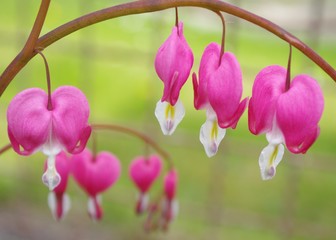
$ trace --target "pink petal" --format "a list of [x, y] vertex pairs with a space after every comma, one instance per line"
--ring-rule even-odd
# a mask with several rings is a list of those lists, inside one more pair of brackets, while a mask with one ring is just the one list
[[281, 66], [273, 65], [274, 66], [269, 66], [260, 71], [255, 80], [252, 91], [252, 96], [249, 102], [248, 116], [249, 130], [254, 134], [261, 134], [269, 131], [272, 129], [273, 121], [275, 114], [276, 105], [279, 97], [285, 90], [286, 78], [287, 70]]
[[219, 61], [220, 47], [217, 43], [210, 43], [205, 49], [201, 59], [199, 71], [199, 84], [197, 81], [197, 77], [195, 73], [193, 75], [194, 100], [194, 107], [199, 110], [200, 109], [205, 107], [209, 100], [208, 99], [208, 92], [207, 94], [208, 89], [207, 88], [209, 76], [217, 69], [219, 65]]
[[168, 38], [159, 49], [156, 56], [155, 63], [155, 68], [157, 73], [159, 77], [164, 83], [164, 95], [161, 101], [167, 101], [174, 106], [176, 102], [179, 97], [180, 90], [189, 77], [190, 71], [193, 64], [193, 56], [192, 52], [185, 39], [183, 35], [183, 24], [181, 21], [177, 27], [174, 27], [171, 34]]
[[240, 102], [236, 111], [230, 121], [226, 122], [219, 122], [219, 126], [222, 128], [226, 128], [231, 127], [233, 129], [235, 129], [237, 125], [240, 118], [244, 112], [248, 105], [249, 100], [248, 96], [247, 98], [245, 98]]
[[78, 183], [89, 195], [94, 196], [101, 192], [105, 191], [115, 183], [118, 179], [120, 175], [121, 168], [119, 160], [115, 156], [110, 153], [106, 152], [101, 152], [94, 158], [91, 153], [88, 149], [85, 149], [80, 153], [72, 156], [72, 171], [75, 179]]
[[129, 174], [131, 178], [135, 184], [140, 190], [142, 193], [147, 192], [153, 183], [157, 178], [160, 174], [162, 166], [162, 164], [161, 159], [157, 156], [153, 155], [149, 157], [143, 157], [143, 156], [135, 158], [131, 163], [129, 170]]
[[19, 154], [24, 155], [30, 155], [46, 142], [48, 138], [50, 130], [52, 113], [47, 110], [47, 95], [42, 89], [32, 88], [21, 92], [15, 96], [8, 107], [7, 113], [8, 129], [8, 134], [14, 150]]
[[164, 179], [164, 191], [166, 196], [169, 201], [172, 201], [175, 197], [176, 192], [177, 184], [178, 179], [177, 174], [175, 170], [170, 170], [167, 174]]
[[242, 75], [240, 67], [238, 62], [235, 57], [232, 53], [226, 52], [222, 57], [221, 63], [219, 67], [213, 72], [209, 78], [208, 83], [208, 95], [210, 103], [217, 115], [219, 126], [222, 128], [235, 127], [239, 119], [245, 108], [246, 100], [242, 103], [240, 101], [242, 94]]
[[298, 75], [293, 80], [290, 89], [279, 97], [276, 116], [278, 124], [282, 131], [285, 138], [287, 148], [294, 153], [305, 153], [314, 142], [319, 134], [319, 130], [318, 123], [322, 115], [324, 104], [324, 100], [322, 91], [318, 83], [314, 79], [307, 75]]
[[68, 86], [64, 86], [55, 90], [55, 91], [52, 95], [53, 111], [53, 131], [55, 136], [66, 149], [70, 153], [76, 154], [82, 151], [86, 145], [86, 144], [91, 133], [91, 128], [88, 124], [89, 112], [90, 112], [88, 103], [84, 94], [78, 89], [74, 87]]

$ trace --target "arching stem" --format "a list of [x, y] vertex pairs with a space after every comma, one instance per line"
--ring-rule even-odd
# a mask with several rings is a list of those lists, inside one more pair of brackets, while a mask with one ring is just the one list
[[0, 155], [1, 155], [13, 147], [12, 146], [10, 143], [4, 146], [0, 149]]
[[97, 152], [98, 154], [97, 147], [97, 135], [95, 131], [92, 131], [91, 137], [92, 147], [92, 160], [93, 162], [96, 160]]
[[[226, 12], [230, 14], [250, 22], [261, 27], [277, 36], [299, 50], [319, 66], [336, 82], [336, 73], [335, 69], [313, 50], [308, 46], [297, 38], [279, 26], [266, 19], [238, 7], [222, 1], [196, 0], [148, 0], [144, 1], [136, 1], [122, 4], [93, 12], [66, 23], [51, 31], [38, 39], [34, 47], [44, 49], [55, 42], [72, 33], [78, 30], [86, 27], [109, 19], [135, 14], [158, 11], [175, 7], [190, 6], [204, 8], [214, 11]], [[23, 67], [28, 63], [30, 59], [36, 55], [36, 52], [27, 51], [25, 47], [9, 65], [0, 77], [0, 97], [12, 80]], [[46, 13], [47, 6], [50, 0], [43, 0], [41, 6], [43, 5], [39, 20], [36, 29], [43, 25], [44, 19], [42, 13]]]
[[29, 36], [22, 51], [22, 56], [23, 58], [28, 57], [32, 54], [35, 49], [36, 43], [40, 35], [49, 7], [50, 3], [50, 0], [42, 0], [41, 3], [38, 13], [31, 31]]
[[166, 160], [168, 164], [168, 168], [171, 169], [173, 168], [173, 162], [169, 154], [159, 146], [156, 142], [146, 135], [133, 129], [118, 125], [108, 124], [92, 124], [91, 126], [93, 130], [107, 130], [121, 132], [138, 138], [143, 141], [147, 144], [149, 145]]

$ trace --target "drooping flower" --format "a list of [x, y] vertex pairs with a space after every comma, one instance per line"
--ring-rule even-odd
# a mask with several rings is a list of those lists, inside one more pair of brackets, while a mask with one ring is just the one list
[[285, 144], [289, 151], [296, 154], [301, 153], [305, 153], [315, 141], [319, 134], [320, 130], [318, 123], [322, 115], [324, 104], [324, 100], [321, 88], [315, 80], [309, 76], [304, 74], [294, 77], [287, 91], [285, 87], [286, 83], [287, 70], [281, 66], [273, 65], [265, 68], [257, 75], [253, 86], [252, 95], [249, 105], [248, 115], [249, 119], [249, 130], [256, 135], [266, 133], [266, 137], [269, 144], [263, 149], [259, 158], [262, 179], [267, 180], [275, 176], [277, 166], [281, 160], [284, 153], [284, 148], [283, 144]]
[[162, 130], [165, 135], [171, 135], [175, 130], [177, 126], [183, 118], [185, 113], [184, 107], [179, 99], [180, 90], [187, 80], [189, 76], [193, 63], [193, 54], [184, 37], [183, 32], [183, 23], [181, 22], [176, 26], [174, 27], [171, 34], [159, 49], [156, 56], [155, 63], [155, 68], [159, 78], [163, 81], [164, 85], [163, 97], [161, 99], [156, 105], [155, 114], [160, 124]]
[[161, 160], [157, 155], [153, 155], [149, 157], [138, 157], [134, 159], [131, 163], [129, 170], [129, 174], [134, 183], [140, 191], [136, 207], [136, 212], [139, 214], [143, 213], [147, 209], [148, 205], [148, 200], [149, 200], [147, 192], [148, 192], [150, 187], [160, 174], [162, 166]]
[[72, 170], [74, 177], [77, 182], [86, 192], [89, 196], [88, 207], [88, 212], [90, 216], [93, 220], [101, 220], [103, 213], [101, 205], [101, 193], [105, 191], [113, 185], [118, 179], [120, 175], [121, 170], [121, 166], [119, 160], [115, 156], [108, 152], [101, 152], [95, 156], [87, 149], [85, 149], [80, 153], [72, 156]]
[[175, 219], [178, 213], [179, 206], [176, 197], [177, 186], [178, 180], [177, 172], [173, 169], [172, 168], [166, 175], [164, 179], [164, 198], [163, 203], [162, 218], [162, 225], [165, 230], [171, 222]]
[[[70, 200], [69, 196], [65, 193], [66, 191], [68, 181], [68, 177], [70, 172], [70, 163], [69, 159], [64, 151], [62, 151], [56, 156], [55, 163], [57, 171], [59, 174], [62, 180], [58, 186], [53, 189], [53, 191], [49, 192], [48, 199], [48, 204], [53, 216], [56, 220], [62, 220], [70, 209]], [[47, 160], [45, 163], [45, 169], [47, 169]]]
[[193, 75], [194, 101], [194, 106], [197, 110], [205, 108], [206, 110], [207, 118], [206, 122], [202, 125], [200, 133], [200, 140], [204, 147], [207, 155], [210, 157], [216, 154], [218, 149], [218, 146], [225, 135], [227, 128], [235, 128], [248, 103], [248, 98], [246, 98], [241, 101], [242, 93], [242, 75], [239, 63], [233, 54], [229, 52], [225, 52], [222, 56], [220, 44], [215, 43], [210, 43], [206, 48], [202, 56], [199, 71], [199, 82], [195, 73]]
[[20, 155], [29, 155], [37, 151], [41, 151], [48, 156], [48, 167], [42, 178], [43, 182], [52, 190], [60, 183], [61, 179], [55, 168], [55, 157], [62, 149], [73, 154], [81, 152], [84, 148], [91, 133], [91, 128], [88, 124], [89, 110], [89, 106], [85, 96], [79, 89], [69, 86], [63, 86], [55, 90], [51, 97], [53, 109], [48, 109], [48, 96], [42, 89], [36, 88], [31, 88], [23, 91], [16, 95], [10, 104], [7, 111], [8, 133], [13, 149]]

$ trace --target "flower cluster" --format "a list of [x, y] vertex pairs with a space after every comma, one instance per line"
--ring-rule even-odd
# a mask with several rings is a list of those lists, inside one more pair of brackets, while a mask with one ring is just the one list
[[[162, 166], [161, 159], [155, 155], [147, 157], [140, 156], [134, 159], [131, 164], [129, 170], [129, 174], [135, 185], [139, 191], [138, 198], [135, 210], [138, 215], [148, 212], [148, 216], [145, 224], [146, 230], [151, 230], [159, 228], [165, 230], [167, 229], [169, 225], [177, 215], [178, 211], [178, 203], [176, 199], [177, 179], [177, 175], [176, 170], [172, 169], [168, 171], [164, 178], [163, 188], [164, 190], [164, 195], [149, 203], [149, 197], [148, 193], [153, 183], [160, 175]], [[153, 217], [157, 215], [160, 217]]]
[[102, 152], [93, 157], [92, 153], [86, 148], [80, 153], [75, 155], [69, 156], [63, 151], [58, 154], [55, 159], [56, 164], [56, 168], [60, 176], [61, 180], [60, 184], [49, 193], [48, 200], [48, 204], [53, 216], [57, 220], [62, 220], [70, 208], [70, 197], [65, 193], [67, 186], [69, 174], [72, 174], [74, 178], [79, 185], [89, 196], [88, 205], [88, 213], [92, 220], [99, 220], [102, 218], [103, 212], [101, 205], [101, 193], [105, 191], [112, 186], [119, 179], [121, 168], [119, 160], [115, 156], [108, 152]]
[[[223, 46], [216, 43], [210, 43], [205, 49], [201, 59], [198, 76], [194, 72], [192, 76], [194, 92], [194, 109], [205, 109], [207, 118], [200, 131], [200, 140], [208, 157], [212, 157], [217, 153], [219, 145], [226, 133], [227, 128], [236, 128], [238, 122], [248, 105], [248, 121], [250, 132], [257, 135], [265, 132], [269, 145], [261, 151], [259, 162], [262, 179], [270, 179], [275, 175], [276, 167], [283, 157], [284, 151], [284, 145], [293, 153], [305, 153], [314, 142], [319, 134], [318, 123], [321, 117], [324, 103], [323, 94], [316, 80], [306, 75], [298, 75], [289, 84], [288, 70], [280, 66], [268, 66], [259, 73], [255, 80], [251, 99], [245, 98], [241, 100], [243, 88], [242, 83], [242, 73], [238, 61], [232, 52], [224, 52]], [[171, 135], [181, 121], [185, 114], [184, 108], [178, 99], [180, 90], [189, 77], [193, 63], [193, 55], [183, 35], [183, 24], [179, 23], [173, 30], [171, 34], [159, 49], [155, 61], [155, 69], [164, 84], [164, 91], [162, 99], [157, 104], [155, 114], [165, 135]]]
[[[207, 155], [210, 157], [216, 154], [219, 144], [224, 137], [227, 128], [235, 128], [248, 103], [248, 97], [241, 101], [242, 93], [242, 73], [238, 62], [235, 56], [229, 52], [222, 54], [220, 45], [211, 42], [206, 48], [202, 57], [199, 70], [199, 81], [195, 73], [193, 75], [194, 99], [194, 105], [197, 110], [202, 109], [206, 109], [207, 121], [201, 126], [200, 136], [200, 140], [204, 147]], [[185, 112], [182, 104], [178, 99], [180, 90], [188, 78], [193, 64], [193, 54], [183, 35], [183, 24], [179, 22], [178, 26], [174, 27], [172, 33], [159, 49], [155, 61], [155, 68], [159, 77], [164, 83], [164, 91], [162, 99], [158, 103], [155, 112], [155, 114], [165, 135], [171, 135], [184, 116]]]
[[[211, 43], [206, 47], [202, 56], [198, 72], [192, 74], [195, 110], [206, 110], [206, 120], [200, 130], [200, 140], [208, 157], [212, 157], [216, 154], [228, 128], [235, 129], [244, 111], [248, 106], [248, 126], [251, 133], [257, 135], [266, 133], [268, 144], [261, 152], [259, 162], [262, 179], [267, 180], [275, 176], [277, 166], [282, 159], [286, 148], [294, 154], [305, 153], [317, 139], [320, 131], [318, 124], [322, 115], [324, 104], [322, 91], [317, 82], [309, 76], [302, 74], [290, 79], [290, 63], [287, 69], [276, 65], [266, 67], [259, 72], [254, 82], [251, 98], [247, 97], [242, 99], [243, 85], [242, 72], [238, 61], [233, 53], [224, 51], [223, 44]], [[88, 196], [88, 214], [94, 220], [100, 220], [103, 215], [101, 194], [115, 184], [121, 173], [121, 165], [119, 159], [109, 152], [91, 152], [86, 146], [93, 128], [88, 123], [90, 110], [86, 96], [78, 89], [69, 85], [60, 87], [50, 94], [50, 79], [48, 79], [48, 94], [41, 89], [31, 88], [18, 93], [11, 102], [7, 110], [8, 134], [13, 150], [21, 155], [27, 156], [39, 151], [47, 156], [42, 181], [49, 189], [48, 204], [55, 219], [62, 220], [70, 208], [70, 199], [66, 192], [70, 174]], [[171, 135], [185, 115], [185, 110], [179, 98], [181, 89], [189, 77], [194, 61], [193, 53], [183, 34], [183, 23], [177, 21], [170, 35], [159, 49], [155, 59], [155, 70], [164, 84], [163, 96], [156, 105], [155, 114], [164, 135]], [[156, 155], [137, 156], [129, 165], [129, 176], [138, 190], [135, 211], [138, 215], [147, 214], [145, 228], [149, 230], [158, 229], [166, 230], [178, 213], [178, 202], [176, 198], [178, 178], [177, 172], [171, 162], [163, 178], [162, 191], [157, 199], [150, 200], [149, 193], [154, 183], [161, 175], [163, 165], [160, 157]]]
[[[8, 135], [14, 150], [19, 154], [27, 156], [39, 151], [48, 156], [44, 167], [45, 171], [41, 180], [49, 187], [48, 204], [53, 216], [57, 220], [62, 220], [70, 208], [70, 199], [66, 191], [70, 174], [88, 196], [88, 213], [92, 220], [99, 220], [103, 217], [102, 200], [101, 194], [114, 185], [121, 175], [121, 164], [117, 157], [106, 151], [93, 153], [85, 146], [93, 128], [88, 124], [89, 112], [89, 106], [85, 96], [79, 89], [69, 86], [59, 87], [53, 94], [48, 95], [43, 90], [34, 88], [25, 90], [14, 97], [9, 106], [7, 115], [8, 123]], [[148, 157], [139, 157], [133, 160], [130, 166], [130, 176], [139, 190], [139, 195], [136, 210], [138, 214], [150, 212], [149, 216], [158, 211], [149, 211], [156, 202], [149, 206], [148, 190], [161, 173], [162, 162], [159, 156], [153, 155]], [[172, 209], [175, 204], [176, 175], [175, 171], [169, 171], [163, 185], [165, 195], [162, 205], [162, 228], [166, 228], [176, 214]]]
[[289, 151], [295, 154], [301, 153], [305, 153], [315, 141], [319, 134], [320, 130], [318, 124], [322, 114], [324, 105], [324, 100], [322, 91], [318, 84], [314, 79], [307, 75], [299, 75], [294, 78], [289, 89], [285, 88], [286, 82], [287, 70], [279, 65], [265, 67], [257, 76], [253, 86], [252, 97], [250, 101], [248, 114], [249, 118], [249, 128], [252, 133], [256, 135], [266, 133], [266, 137], [269, 144], [262, 151], [259, 160], [261, 175], [264, 180], [270, 179], [276, 174], [276, 167], [281, 160], [284, 153], [284, 148], [283, 144], [285, 144]]

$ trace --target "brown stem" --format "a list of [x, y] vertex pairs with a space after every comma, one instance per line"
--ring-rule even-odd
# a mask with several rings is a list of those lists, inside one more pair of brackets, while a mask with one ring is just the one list
[[4, 153], [8, 150], [12, 148], [12, 146], [10, 143], [4, 146], [0, 149], [0, 155]]
[[168, 167], [170, 170], [173, 166], [173, 163], [171, 158], [169, 154], [164, 150], [153, 140], [146, 135], [133, 129], [128, 128], [123, 126], [110, 124], [92, 124], [91, 126], [93, 130], [106, 130], [122, 132], [123, 133], [134, 136], [140, 139], [157, 151], [168, 163]]
[[225, 21], [224, 17], [221, 12], [214, 12], [220, 17], [222, 24], [222, 31], [221, 46], [219, 62], [219, 65], [221, 65], [222, 56], [224, 55], [225, 47], [225, 36], [226, 32]]
[[34, 52], [42, 28], [49, 8], [50, 0], [42, 0], [38, 13], [30, 34], [27, 40], [25, 45], [22, 50], [13, 60], [7, 67], [4, 71], [0, 77], [0, 97], [5, 90], [12, 80], [17, 74], [29, 61], [32, 57], [36, 55], [36, 52]]
[[292, 52], [292, 45], [289, 45], [290, 48], [289, 53], [288, 62], [287, 69], [286, 80], [285, 91], [288, 91], [290, 89], [291, 77], [291, 68]]
[[22, 56], [24, 59], [28, 57], [32, 54], [35, 49], [36, 43], [39, 37], [45, 20], [48, 10], [50, 4], [50, 0], [42, 0], [41, 3], [38, 13], [31, 31], [30, 34], [22, 51]]
[[[35, 46], [37, 48], [45, 48], [64, 37], [82, 28], [95, 24], [99, 22], [118, 17], [149, 12], [153, 12], [175, 7], [190, 6], [205, 8], [214, 11], [222, 11], [243, 19], [261, 27], [272, 33], [290, 44], [299, 50], [319, 66], [336, 82], [336, 73], [335, 69], [313, 50], [297, 38], [282, 28], [268, 20], [245, 10], [225, 2], [220, 1], [198, 0], [147, 0], [145, 1], [136, 1], [111, 7], [87, 14], [65, 24], [55, 29], [39, 38]], [[26, 57], [22, 50], [6, 69], [0, 77], [0, 97], [11, 81], [16, 75], [36, 53], [30, 51]], [[44, 0], [41, 4], [49, 2], [48, 0]]]
[[93, 130], [91, 135], [92, 143], [92, 162], [95, 162], [98, 151], [97, 150], [97, 138], [95, 130], [94, 132]]
[[178, 9], [179, 8], [175, 7], [175, 25], [177, 28], [178, 31], [179, 16], [178, 18]]
[[48, 101], [47, 108], [50, 112], [53, 108], [51, 98], [51, 87], [50, 72], [47, 60], [44, 54], [39, 50], [35, 50], [43, 59], [45, 65], [46, 73], [47, 86], [48, 96]]

